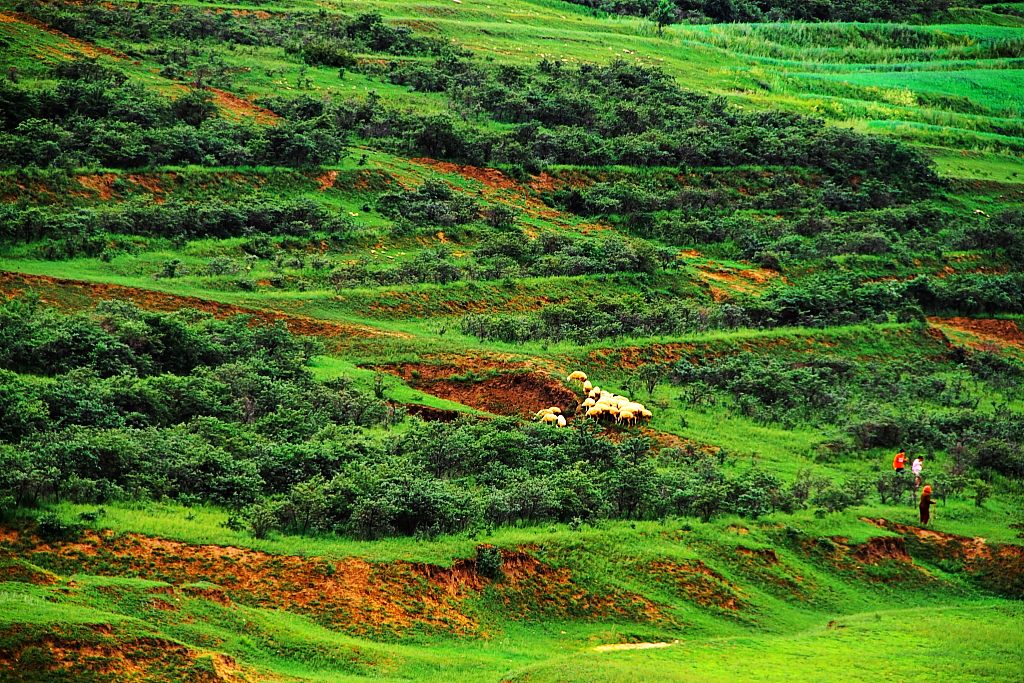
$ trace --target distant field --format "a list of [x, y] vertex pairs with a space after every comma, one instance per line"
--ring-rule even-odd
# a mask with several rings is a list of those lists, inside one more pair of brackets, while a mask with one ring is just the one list
[[1019, 116], [1024, 114], [1024, 70], [959, 70], [948, 72], [881, 72], [817, 75], [809, 77], [843, 81], [857, 85], [946, 95], [962, 97], [1006, 116]]

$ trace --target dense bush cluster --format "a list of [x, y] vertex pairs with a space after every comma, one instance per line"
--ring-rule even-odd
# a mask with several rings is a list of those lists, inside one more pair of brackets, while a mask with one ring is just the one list
[[704, 306], [680, 299], [667, 300], [634, 295], [609, 296], [596, 293], [561, 303], [548, 305], [535, 314], [474, 314], [463, 317], [460, 324], [462, 332], [483, 339], [493, 339], [509, 343], [518, 343], [541, 339], [557, 341], [568, 340], [582, 344], [611, 338], [683, 334], [751, 325], [750, 319], [741, 307], [734, 305]]
[[980, 382], [1001, 388], [1009, 401], [1019, 399], [1024, 368], [984, 352], [970, 356], [959, 370], [950, 373], [948, 363], [935, 361], [863, 363], [840, 357], [816, 356], [796, 362], [770, 354], [747, 352], [685, 360], [675, 365], [670, 379], [686, 389], [684, 400], [706, 406], [709, 396], [725, 395], [738, 411], [755, 419], [791, 427], [801, 424], [838, 426], [846, 436], [819, 453], [826, 460], [850, 448], [907, 447], [930, 451], [944, 450], [959, 453], [954, 467], [961, 473], [976, 468], [1019, 478], [1024, 472], [1024, 424], [1008, 402], [990, 412], [978, 411]]
[[220, 12], [208, 7], [161, 4], [111, 4], [107, 5], [56, 3], [27, 0], [21, 3], [21, 10], [70, 35], [87, 40], [120, 38], [135, 43], [170, 39], [177, 41], [208, 41], [221, 45], [273, 46], [300, 55], [307, 63], [346, 67], [353, 53], [385, 53], [397, 55], [437, 55], [448, 48], [448, 40], [417, 36], [407, 27], [386, 24], [379, 14], [369, 13], [352, 17], [326, 12], [256, 12], [247, 10]]
[[[166, 498], [183, 502], [209, 502], [234, 507], [256, 534], [276, 528], [303, 533], [328, 529], [368, 537], [393, 534], [436, 533], [508, 523], [654, 517], [672, 513], [706, 515], [729, 511], [757, 515], [775, 508], [781, 485], [767, 474], [748, 472], [730, 478], [708, 460], [698, 475], [682, 453], [668, 453], [660, 464], [649, 456], [649, 444], [643, 439], [614, 444], [600, 437], [596, 426], [562, 431], [509, 419], [482, 422], [413, 424], [387, 439], [372, 427], [391, 424], [394, 412], [379, 400], [342, 382], [313, 382], [304, 366], [314, 347], [279, 327], [252, 326], [243, 317], [222, 321], [194, 312], [150, 314], [126, 304], [104, 303], [92, 314], [60, 315], [29, 300], [13, 300], [0, 307], [0, 497], [5, 505], [31, 505], [49, 499], [97, 502], [121, 498]], [[709, 486], [716, 492], [743, 489], [748, 495], [716, 502], [710, 511]], [[748, 491], [754, 475], [766, 491]]]
[[19, 167], [30, 165], [70, 168], [82, 166], [133, 168], [165, 164], [310, 166], [338, 160], [344, 149], [345, 137], [335, 126], [316, 121], [282, 121], [270, 127], [234, 122], [217, 117], [210, 92], [198, 88], [174, 100], [157, 95], [141, 86], [129, 82], [124, 74], [87, 62], [72, 62], [59, 70], [57, 84], [43, 89], [4, 82], [0, 86], [0, 112], [3, 127], [0, 131], [0, 165]]
[[449, 227], [473, 222], [479, 218], [480, 210], [476, 201], [467, 194], [454, 191], [448, 184], [438, 179], [429, 179], [415, 190], [385, 194], [378, 199], [377, 208], [381, 214], [396, 219], [402, 219], [414, 226]]
[[[25, 206], [10, 204], [0, 205], [0, 241], [44, 242], [55, 246], [67, 244], [72, 241], [88, 244], [101, 251], [108, 234], [176, 238], [228, 238], [255, 234], [305, 236], [316, 234], [341, 239], [356, 229], [350, 219], [326, 208], [323, 204], [307, 199], [278, 199], [268, 194], [252, 194], [235, 202], [195, 203], [172, 199], [160, 204], [147, 201], [131, 200], [92, 207]], [[93, 249], [85, 248], [67, 255], [96, 255]]]
[[942, 17], [950, 6], [949, 0], [911, 0], [895, 3], [882, 0], [614, 0], [569, 0], [570, 2], [610, 13], [651, 18], [661, 24], [677, 23], [683, 21], [696, 23], [720, 22], [843, 21], [878, 21], [905, 22], [926, 21]]
[[535, 68], [503, 66], [495, 70], [466, 59], [448, 57], [432, 63], [406, 62], [389, 65], [388, 78], [421, 91], [445, 93], [458, 110], [468, 115], [486, 112], [492, 119], [515, 126], [511, 131], [489, 134], [473, 130], [448, 118], [434, 118], [416, 139], [419, 148], [432, 156], [454, 157], [477, 163], [499, 162], [517, 164], [559, 163], [591, 165], [620, 164], [642, 166], [686, 165], [701, 166], [731, 166], [747, 164], [799, 166], [817, 169], [839, 184], [848, 185], [852, 176], [869, 174], [895, 191], [919, 191], [935, 180], [926, 158], [902, 144], [823, 125], [822, 121], [780, 112], [744, 112], [716, 98], [684, 90], [664, 71], [618, 60], [606, 66], [585, 64], [573, 66], [544, 60]]
[[[854, 189], [792, 170], [762, 169], [755, 171], [705, 171], [680, 175], [667, 174], [614, 178], [582, 186], [565, 186], [547, 195], [551, 203], [583, 216], [605, 219], [641, 236], [683, 246], [714, 245], [714, 252], [725, 257], [752, 259], [810, 260], [847, 254], [908, 258], [910, 254], [930, 253], [973, 244], [988, 244], [993, 240], [1012, 247], [1014, 230], [1006, 228], [978, 234], [982, 217], [955, 215], [932, 200], [905, 202], [909, 197], [876, 179], [866, 179]], [[1011, 225], [1020, 224], [1008, 213], [992, 223]]]
[[672, 254], [643, 241], [613, 237], [602, 239], [567, 233], [546, 233], [532, 240], [519, 232], [491, 232], [486, 232], [469, 258], [456, 259], [450, 249], [444, 246], [423, 251], [407, 262], [394, 266], [382, 266], [365, 259], [339, 266], [332, 271], [330, 277], [334, 286], [341, 288], [364, 286], [422, 283], [443, 284], [456, 281], [498, 280], [512, 278], [627, 273], [650, 275], [672, 263]]
[[627, 336], [676, 335], [740, 328], [823, 327], [871, 322], [908, 322], [921, 319], [925, 313], [942, 314], [1024, 313], [1024, 274], [993, 275], [965, 274], [940, 279], [920, 276], [908, 281], [867, 282], [853, 273], [837, 272], [807, 276], [794, 283], [773, 285], [757, 296], [739, 295], [727, 302], [702, 304], [684, 300], [639, 296], [587, 296], [548, 306], [537, 313], [468, 315], [461, 320], [462, 332], [484, 339], [494, 339], [512, 343], [534, 339], [571, 340], [580, 343]]
[[[801, 476], [788, 485], [756, 467], [728, 473], [721, 467], [727, 455], [664, 449], [654, 456], [646, 439], [629, 439], [617, 444], [603, 438], [598, 427], [585, 422], [564, 431], [509, 418], [449, 423], [414, 422], [387, 433], [396, 418], [393, 408], [342, 380], [324, 383], [312, 380], [304, 365], [315, 348], [279, 327], [252, 325], [242, 317], [223, 321], [193, 312], [150, 314], [125, 304], [104, 303], [92, 314], [60, 315], [29, 300], [13, 300], [0, 307], [0, 499], [3, 505], [32, 505], [52, 499], [96, 503], [123, 498], [216, 503], [237, 511], [233, 522], [260, 536], [276, 529], [296, 533], [332, 531], [372, 538], [397, 534], [437, 534], [506, 524], [691, 515], [706, 519], [725, 512], [752, 517], [812, 505], [825, 513], [863, 502], [872, 486], [861, 478], [838, 484]], [[904, 375], [870, 373], [838, 359], [788, 368], [769, 358], [734, 358], [676, 369], [677, 378], [710, 392], [725, 391], [775, 414], [794, 412], [834, 415], [845, 394], [836, 385], [853, 382], [866, 392], [906, 383]], [[969, 411], [952, 411], [918, 424], [905, 420], [894, 428], [899, 439], [913, 440], [930, 429], [938, 440], [957, 435], [961, 473], [982, 464], [990, 470], [1018, 476], [1024, 471], [1020, 427], [1005, 414], [979, 415]], [[960, 396], [949, 380], [933, 376], [912, 383], [901, 399], [932, 394]], [[1007, 369], [982, 358], [976, 366], [1001, 375]], [[869, 438], [867, 422], [858, 423], [862, 438]]]

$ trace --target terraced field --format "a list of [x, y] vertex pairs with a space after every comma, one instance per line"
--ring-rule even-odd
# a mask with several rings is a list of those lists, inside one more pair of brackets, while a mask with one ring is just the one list
[[[1019, 4], [951, 8], [921, 24], [786, 22], [664, 25], [554, 0], [106, 2], [0, 1], [0, 165], [0, 678], [7, 680], [554, 680], [1015, 680], [1019, 678], [1024, 512], [1024, 207], [1022, 100], [1024, 21]], [[889, 465], [899, 449], [924, 458], [923, 482], [934, 489], [931, 523], [918, 518], [921, 490]]]

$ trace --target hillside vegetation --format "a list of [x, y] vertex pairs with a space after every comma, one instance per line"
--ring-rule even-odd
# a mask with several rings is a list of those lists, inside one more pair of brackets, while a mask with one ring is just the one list
[[[1020, 97], [1024, 12], [1018, 4], [492, 0], [172, 2], [0, 0], [0, 580], [0, 679], [32, 681], [482, 680], [536, 681], [1017, 680], [1023, 658], [1024, 536], [1024, 106]], [[891, 466], [896, 451], [924, 457], [922, 481], [933, 489], [930, 523], [918, 519], [919, 486]]]

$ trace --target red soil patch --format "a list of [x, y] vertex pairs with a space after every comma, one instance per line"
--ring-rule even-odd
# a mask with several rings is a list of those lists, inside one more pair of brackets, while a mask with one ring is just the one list
[[316, 178], [321, 192], [333, 188], [338, 176], [338, 171], [332, 170], [324, 173]]
[[[398, 366], [383, 366], [378, 369], [402, 378], [411, 386], [426, 393], [493, 414], [531, 416], [541, 409], [552, 406], [561, 407], [569, 419], [580, 398], [571, 390], [544, 373], [527, 370], [524, 363], [493, 362], [482, 359], [466, 359], [463, 366], [418, 364], [405, 364]], [[457, 377], [471, 370], [475, 374], [462, 378]], [[488, 372], [496, 373], [489, 376], [478, 376]]]
[[[125, 177], [128, 181], [144, 189], [154, 195], [161, 195], [167, 192], [161, 182], [161, 176], [154, 175], [134, 174], [130, 174]], [[178, 176], [174, 172], [167, 174], [163, 174], [163, 177], [172, 180]], [[163, 201], [158, 198], [157, 201]]]
[[940, 328], [948, 328], [971, 335], [977, 338], [983, 344], [972, 344], [972, 346], [995, 345], [1001, 347], [1011, 347], [1024, 350], [1024, 333], [1016, 322], [1010, 320], [966, 318], [962, 317], [945, 318], [931, 317], [927, 320], [931, 324]]
[[907, 551], [904, 539], [897, 537], [874, 537], [854, 549], [852, 556], [860, 562], [867, 564], [877, 564], [882, 561], [889, 560], [895, 560], [903, 562], [913, 562]]
[[268, 12], [260, 10], [232, 9], [231, 13], [236, 16], [253, 16], [261, 20], [265, 20], [269, 19], [273, 16]]
[[671, 448], [686, 452], [695, 450], [710, 454], [716, 454], [721, 448], [710, 444], [703, 444], [689, 439], [685, 439], [673, 434], [656, 430], [649, 427], [640, 427], [640, 433], [651, 440], [657, 448]]
[[134, 534], [113, 537], [87, 532], [82, 542], [35, 545], [25, 555], [67, 571], [114, 575], [129, 575], [170, 582], [176, 585], [209, 582], [215, 586], [185, 585], [181, 589], [185, 594], [230, 606], [231, 601], [268, 608], [278, 608], [312, 615], [324, 623], [355, 633], [392, 633], [419, 626], [468, 635], [477, 631], [476, 620], [461, 609], [461, 601], [486, 582], [463, 562], [449, 569], [407, 562], [372, 564], [356, 557], [338, 561], [289, 556], [277, 556], [251, 550], [207, 545], [193, 545]]
[[732, 563], [735, 568], [765, 590], [786, 599], [792, 599], [804, 602], [814, 602], [819, 587], [813, 580], [800, 574], [798, 569], [782, 560], [773, 548], [749, 548], [740, 546], [735, 549], [734, 557], [725, 560]]
[[[0, 650], [0, 669], [10, 671], [17, 670], [61, 680], [75, 680], [86, 677], [90, 680], [143, 681], [160, 680], [187, 680], [196, 683], [243, 683], [253, 680], [251, 673], [241, 669], [232, 657], [221, 653], [208, 653], [162, 638], [115, 632], [110, 626], [98, 625], [71, 628], [55, 625], [35, 629], [35, 633], [16, 625], [3, 630], [3, 639], [12, 644]], [[46, 657], [40, 657], [38, 652], [44, 652]], [[207, 662], [197, 662], [202, 656]]]
[[610, 586], [598, 592], [576, 583], [569, 569], [562, 567], [556, 568], [541, 562], [526, 551], [503, 552], [503, 580], [490, 588], [504, 604], [510, 617], [532, 618], [540, 614], [556, 618], [571, 617], [589, 619], [612, 618], [626, 618], [637, 621], [658, 622], [664, 621], [664, 617], [656, 605], [643, 596]]
[[206, 88], [213, 94], [214, 101], [220, 110], [235, 118], [251, 118], [255, 123], [265, 125], [273, 125], [277, 123], [280, 117], [273, 112], [257, 105], [232, 93], [218, 89], [210, 87]]
[[865, 522], [901, 534], [906, 542], [909, 554], [915, 557], [961, 563], [964, 569], [981, 585], [998, 593], [1019, 599], [1024, 598], [1024, 546], [989, 543], [982, 537], [971, 538], [903, 524], [883, 519], [861, 518]]
[[591, 618], [626, 615], [647, 621], [661, 618], [656, 606], [640, 596], [622, 591], [594, 592], [576, 583], [569, 569], [549, 566], [524, 550], [503, 551], [503, 578], [497, 584], [477, 573], [475, 560], [456, 560], [451, 567], [409, 562], [371, 563], [357, 557], [330, 561], [320, 558], [272, 555], [253, 550], [209, 545], [193, 545], [134, 534], [115, 535], [87, 531], [80, 542], [47, 544], [24, 536], [17, 547], [20, 555], [67, 573], [79, 572], [118, 576], [127, 575], [165, 581], [180, 588], [160, 588], [159, 593], [181, 593], [231, 606], [233, 602], [308, 614], [324, 624], [356, 634], [382, 635], [400, 633], [413, 629], [467, 635], [485, 635], [465, 601], [488, 587], [525, 617], [536, 612], [582, 615]]
[[656, 364], [665, 365], [677, 362], [690, 352], [696, 349], [696, 345], [687, 343], [675, 342], [677, 343], [652, 344], [641, 347], [624, 347], [608, 349], [600, 349], [592, 351], [587, 356], [591, 364], [600, 365], [611, 365], [631, 370], [647, 364]]
[[113, 186], [119, 176], [113, 173], [106, 173], [104, 174], [84, 175], [76, 176], [75, 179], [80, 185], [96, 195], [102, 200], [107, 201], [114, 197], [114, 193]]
[[706, 281], [718, 283], [718, 287], [711, 285], [711, 291], [713, 298], [717, 301], [721, 301], [736, 293], [756, 293], [782, 276], [777, 272], [761, 268], [753, 268], [738, 270], [723, 268], [702, 267], [698, 269], [699, 276]]
[[979, 537], [971, 538], [919, 527], [911, 526], [883, 519], [861, 518], [867, 523], [902, 534], [903, 536], [916, 538], [920, 542], [941, 549], [944, 556], [970, 561], [981, 559], [989, 559], [993, 557], [994, 552], [1004, 552], [1009, 555], [1014, 555], [1024, 558], [1024, 547], [1010, 545], [995, 547], [988, 544], [984, 538]]
[[[86, 56], [94, 58], [100, 55], [105, 55], [117, 59], [127, 59], [126, 56], [113, 50], [95, 45], [72, 37], [28, 15], [18, 12], [0, 13], [0, 23], [21, 23], [38, 29], [55, 36], [66, 42], [77, 51]], [[73, 55], [64, 55], [64, 56], [72, 59]]]
[[402, 404], [408, 415], [415, 416], [429, 422], [452, 422], [457, 420], [464, 416], [465, 414], [455, 410], [447, 410], [424, 405], [414, 404]]
[[262, 324], [284, 323], [291, 332], [299, 335], [320, 337], [332, 341], [340, 347], [348, 340], [355, 338], [370, 338], [384, 336], [405, 336], [397, 333], [364, 326], [329, 322], [295, 314], [248, 308], [191, 297], [118, 285], [61, 279], [44, 276], [7, 272], [0, 272], [0, 291], [9, 298], [33, 290], [48, 294], [43, 301], [50, 303], [60, 302], [66, 305], [68, 293], [82, 297], [86, 306], [100, 300], [128, 300], [147, 310], [164, 311], [175, 311], [185, 308], [192, 308], [210, 313], [219, 318], [241, 315], [247, 315]]
[[469, 179], [475, 180], [492, 189], [513, 190], [521, 189], [520, 185], [496, 169], [484, 168], [468, 165], [460, 165], [436, 160], [429, 158], [412, 158], [409, 162], [430, 167], [444, 173], [456, 174]]
[[58, 578], [54, 575], [41, 569], [26, 563], [21, 563], [13, 560], [7, 561], [0, 560], [0, 582], [15, 582], [28, 583], [36, 585], [51, 585], [57, 582]]
[[647, 569], [650, 574], [662, 582], [667, 583], [688, 599], [702, 607], [736, 612], [745, 606], [740, 594], [740, 589], [699, 560], [681, 563], [670, 560], [658, 560], [650, 564]]
[[542, 174], [529, 185], [524, 185], [507, 176], [498, 170], [467, 165], [459, 165], [427, 158], [414, 158], [411, 162], [428, 167], [443, 173], [456, 174], [468, 179], [481, 183], [486, 190], [481, 193], [493, 200], [501, 202], [522, 210], [529, 216], [546, 220], [564, 228], [589, 232], [604, 228], [598, 224], [574, 225], [564, 213], [547, 205], [537, 196], [537, 192], [542, 190], [546, 181], [552, 177]]

